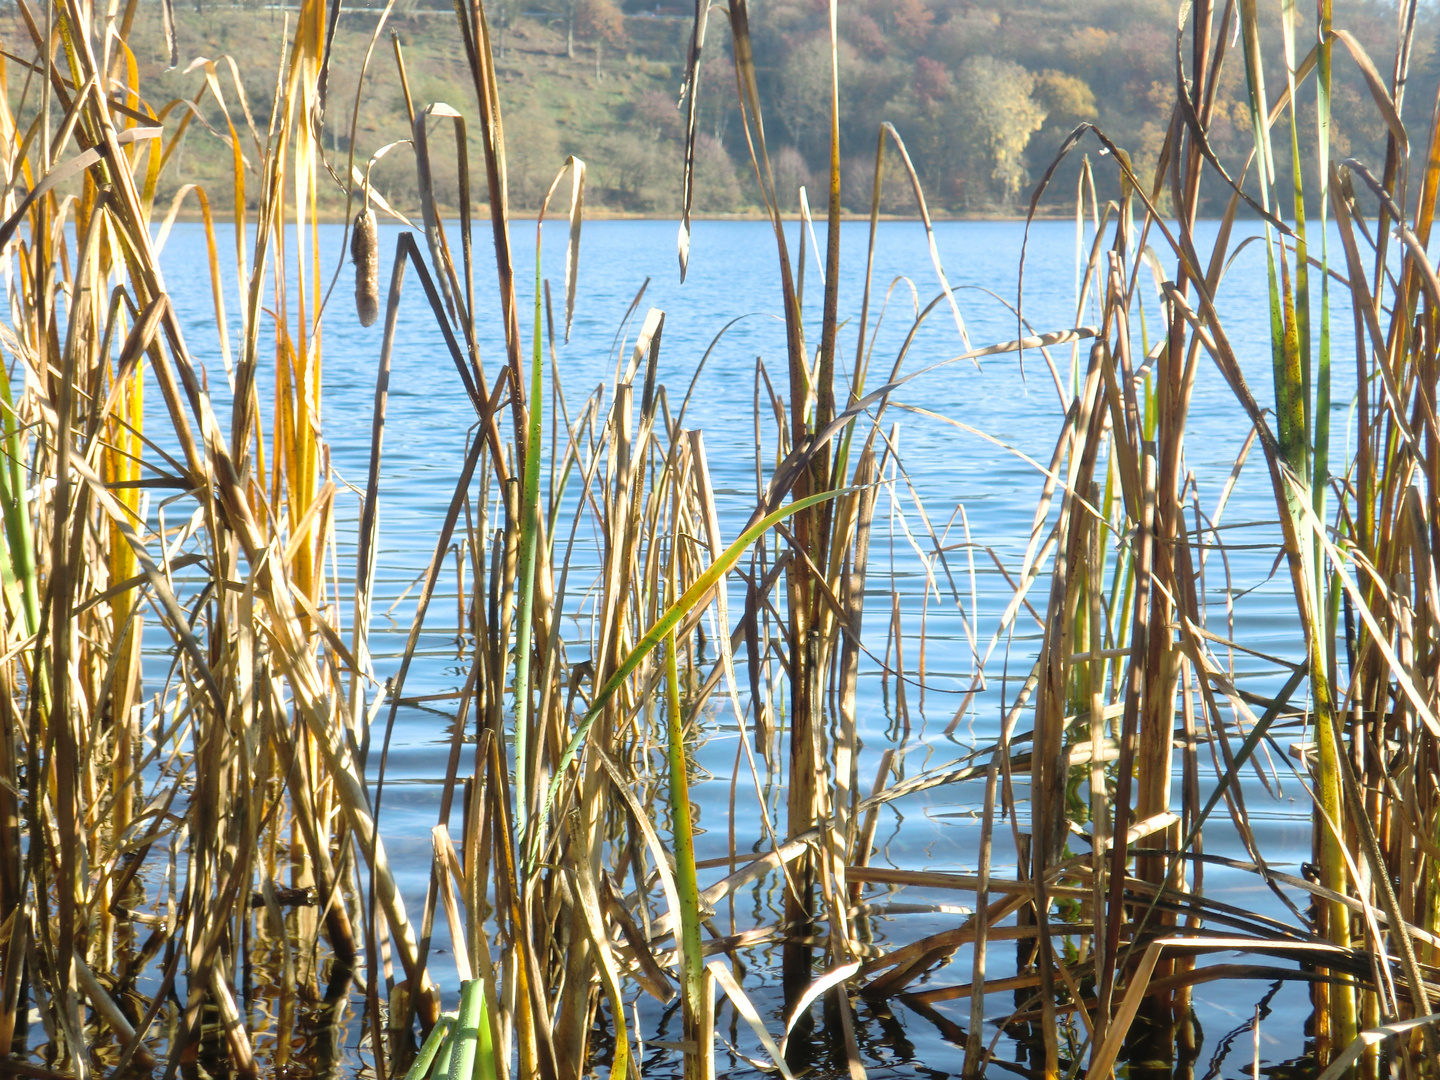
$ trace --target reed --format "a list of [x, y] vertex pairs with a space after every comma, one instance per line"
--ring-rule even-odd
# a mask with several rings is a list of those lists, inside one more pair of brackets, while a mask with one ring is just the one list
[[[745, 0], [724, 7], [755, 182], [773, 231], [785, 328], [785, 378], [756, 365], [755, 424], [771, 436], [749, 521], [724, 537], [703, 441], [665, 387], [665, 314], [634, 298], [631, 347], [611, 384], [567, 401], [558, 369], [579, 289], [585, 163], [561, 161], [540, 220], [570, 177], [560, 334], [537, 226], [532, 308], [523, 333], [512, 256], [502, 106], [484, 3], [456, 3], [475, 101], [416, 101], [399, 41], [377, 53], [390, 8], [376, 24], [364, 64], [394, 62], [411, 124], [423, 235], [401, 234], [382, 306], [376, 214], [399, 215], [370, 188], [368, 159], [336, 161], [320, 137], [337, 6], [302, 0], [276, 71], [273, 111], [256, 125], [234, 64], [200, 62], [191, 101], [147, 102], [127, 40], [138, 9], [19, 1], [0, 124], [8, 317], [0, 326], [0, 602], [0, 1056], [19, 1073], [71, 1076], [218, 1061], [245, 1077], [284, 1066], [305, 1025], [300, 1000], [323, 980], [328, 1010], [364, 1001], [368, 1069], [412, 1080], [640, 1074], [639, 997], [681, 1006], [685, 1077], [713, 1076], [719, 1011], [744, 1019], [773, 1069], [790, 1077], [818, 1042], [856, 1080], [865, 1075], [861, 1003], [900, 1001], [963, 1049], [966, 1076], [999, 1067], [984, 1025], [998, 1007], [1037, 1075], [1108, 1077], [1117, 1062], [1181, 1061], [1197, 1047], [1191, 989], [1219, 978], [1305, 979], [1314, 993], [1316, 1069], [1431, 1076], [1440, 902], [1432, 863], [1440, 705], [1440, 450], [1435, 320], [1440, 284], [1427, 252], [1440, 177], [1440, 120], [1420, 139], [1400, 121], [1414, 19], [1402, 22], [1388, 78], [1320, 0], [1313, 21], [1280, 0], [1279, 56], [1265, 54], [1258, 0], [1187, 2], [1178, 20], [1175, 101], [1153, 175], [1095, 126], [1077, 128], [1032, 195], [1038, 213], [1062, 161], [1086, 141], [1103, 149], [1118, 196], [1102, 203], [1087, 159], [1076, 198], [1082, 244], [1073, 327], [1033, 328], [1017, 296], [1015, 340], [972, 345], [901, 131], [877, 131], [867, 263], [850, 372], [839, 361], [853, 298], [841, 296], [839, 6], [830, 0], [829, 163], [820, 325], [806, 324], [804, 251], [790, 251], [784, 220], [795, 205], [818, 253], [808, 194], [776, 187]], [[970, 606], [974, 671], [950, 732], [986, 690], [990, 660], [1032, 611], [1044, 635], [997, 731], [950, 763], [907, 775], [909, 663], [898, 593], [881, 670], [864, 666], [871, 538], [882, 493], [912, 490], [893, 417], [904, 410], [1014, 453], [995, 435], [902, 401], [907, 386], [983, 356], [1043, 358], [1064, 411], [1036, 503], [1012, 598], [986, 636]], [[475, 416], [395, 676], [382, 683], [370, 655], [381, 466], [404, 288], [419, 288]], [[424, 904], [407, 906], [382, 842], [388, 748], [431, 606], [453, 575], [463, 631], [461, 679]], [[1215, 615], [1205, 565], [1226, 553], [1219, 520], [1254, 445], [1272, 486], [1303, 656], [1266, 700], [1239, 688], [1228, 611]], [[354, 575], [338, 575], [340, 491], [321, 435], [324, 319], [349, 318], [321, 256], [316, 196], [330, 182], [345, 187], [359, 322], [383, 321]], [[929, 789], [964, 784], [985, 805], [974, 876], [870, 865], [881, 808]], [[1241, 773], [1281, 726], [1302, 727], [1317, 879], [1276, 871], [1249, 826]], [[764, 836], [731, 838], [723, 867], [696, 857], [690, 769], [706, 710], [729, 711], [740, 734], [731, 789], [755, 788]], [[934, 284], [908, 317], [871, 302], [886, 154], [898, 156], [927, 232]], [[212, 397], [159, 269], [172, 222], [192, 195], [203, 218], [226, 395]], [[1246, 213], [1262, 221], [1271, 327], [1269, 387], [1252, 390], [1216, 301]], [[1252, 428], [1229, 483], [1206, 512], [1185, 455], [1192, 396], [1213, 363]], [[1384, 163], [1333, 162], [1328, 134], [1333, 61], [1358, 64], [1390, 139]], [[1240, 910], [1205, 892], [1203, 839], [1222, 801], [1254, 874], [1291, 913], [1288, 921]], [[874, 943], [871, 888], [974, 893], [974, 913], [950, 928]], [[232, 200], [187, 185], [165, 209], [154, 194], [204, 105], [234, 156]], [[1206, 140], [1226, 64], [1243, 64], [1255, 149], [1244, 169], [1227, 171]], [[1348, 302], [1356, 334], [1353, 455], [1336, 453], [1332, 321]], [[689, 226], [698, 94], [699, 74], [711, 11], [699, 3], [687, 75], [681, 274], [694, 257]], [[877, 757], [860, 744], [861, 678], [895, 684], [898, 746]], [[721, 932], [718, 905], [765, 879], [784, 897], [777, 919]], [[429, 140], [444, 119], [456, 138], [458, 221], [437, 206]], [[476, 308], [475, 214], [490, 218], [499, 310]], [[779, 947], [784, 1010], [753, 1001], [746, 957]], [[442, 1015], [432, 928], [441, 909], [454, 951], [459, 1011]], [[907, 527], [962, 601], [942, 539], [917, 495]], [[933, 316], [955, 323], [951, 356], [914, 358], [915, 337]], [[233, 229], [239, 337], [231, 343], [218, 235]], [[259, 957], [273, 974], [274, 1020], [257, 1020], [248, 972]], [[1201, 193], [1218, 183], [1229, 195], [1215, 238], [1200, 246]], [[600, 572], [577, 587], [571, 565], [594, 527]], [[594, 631], [568, 640], [561, 626], [588, 588]], [[478, 343], [493, 324], [504, 332], [504, 360], [487, 371]], [[893, 356], [874, 355], [885, 318], [908, 319]], [[1017, 944], [1016, 974], [991, 977], [997, 942]], [[164, 639], [167, 671], [151, 674], [141, 644]], [[969, 997], [968, 1030], [934, 1007]], [[1214, 951], [1252, 953], [1244, 964], [1201, 964]], [[482, 157], [472, 178], [466, 133], [475, 127]], [[1020, 858], [1003, 877], [1006, 831]]]

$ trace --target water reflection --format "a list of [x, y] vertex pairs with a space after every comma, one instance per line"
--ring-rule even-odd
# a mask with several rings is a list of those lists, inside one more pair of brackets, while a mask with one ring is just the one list
[[[1037, 611], [1001, 644], [983, 673], [976, 670], [989, 630], [1013, 593], [1012, 571], [1032, 523], [1038, 475], [1018, 459], [911, 414], [899, 448], [906, 476], [889, 486], [877, 525], [876, 573], [867, 600], [857, 775], [864, 791], [878, 775], [899, 782], [958, 758], [995, 735], [1023, 683], [1043, 628]], [[715, 330], [738, 312], [772, 310], [777, 294], [772, 263], [752, 256], [767, 241], [764, 223], [697, 223], [690, 286], [674, 283], [671, 223], [598, 222], [587, 225], [572, 343], [559, 354], [564, 381], [577, 396], [612, 378], [616, 325], [644, 275], [654, 280], [645, 300], [667, 310], [663, 381], [686, 386]], [[469, 405], [459, 398], [404, 390], [445, 376], [432, 322], [414, 289], [403, 297], [397, 364], [381, 484], [381, 544], [373, 651], [382, 676], [393, 673], [414, 608], [414, 586], [430, 555], [443, 496], [458, 472]], [[470, 638], [462, 572], [441, 588], [409, 677], [389, 759], [382, 826], [407, 902], [421, 908], [430, 879], [430, 843]], [[360, 1075], [370, 1066], [359, 1044], [358, 999], [353, 973], [302, 946], [316, 913], [287, 909], [284, 926], [245, 942], [245, 1008], [280, 1073], [327, 1077]], [[769, 849], [762, 818], [779, 821], [786, 793], [774, 748], [786, 729], [783, 709], [762, 701], [748, 735], [760, 760], [759, 793], [750, 786], [740, 728], [726, 707], [716, 706], [699, 719], [693, 753], [696, 783], [697, 858]], [[753, 506], [757, 441], [750, 415], [754, 356], [783, 354], [783, 332], [772, 319], [752, 319], [736, 327], [701, 375], [685, 424], [704, 428], [723, 531], [731, 537]], [[873, 816], [873, 865], [973, 872], [984, 786], [972, 780], [887, 802]], [[1007, 360], [916, 384], [917, 400], [937, 412], [955, 415], [1046, 461], [1060, 414]], [[965, 1037], [955, 1006], [901, 996], [901, 1007], [856, 998], [856, 1035], [867, 1069], [901, 1075], [958, 1076]], [[1205, 601], [1218, 612], [1233, 604], [1233, 636], [1283, 660], [1296, 650], [1285, 587], [1269, 578], [1275, 551], [1263, 529], [1226, 531]], [[326, 330], [326, 431], [339, 475], [364, 474], [376, 340], [342, 321]], [[864, 889], [856, 934], [877, 950], [960, 925], [953, 895], [882, 886]], [[1206, 371], [1195, 393], [1191, 460], [1202, 495], [1227, 476], [1246, 431], [1228, 392]], [[1070, 223], [1039, 223], [1032, 236], [1026, 317], [1047, 328], [1073, 321]], [[1021, 229], [1008, 223], [941, 223], [939, 246], [968, 253], [956, 284], [1013, 291]], [[1256, 774], [1244, 782], [1253, 828], [1264, 850], [1291, 853], [1290, 870], [1309, 855], [1310, 829], [1291, 814], [1299, 784], [1276, 784], [1288, 762], [1270, 763], [1277, 803]], [[1005, 1018], [1036, 1009], [1033, 988], [987, 996], [983, 1042], [996, 1047], [995, 1067], [1030, 1074], [1041, 1035], [1034, 1020]], [[784, 880], [770, 873], [730, 898], [712, 923], [729, 935], [784, 918]], [[646, 1076], [679, 1075], [679, 1014], [643, 997], [639, 1002]], [[165, 255], [178, 306], [209, 303], [199, 228], [178, 225]], [[1176, 1024], [1183, 1052], [1167, 1065], [1142, 1044], [1131, 1049], [1135, 1067], [1187, 1077], [1213, 1009], [1197, 986], [1195, 1013]], [[929, 265], [922, 230], [906, 222], [881, 226], [877, 281]], [[746, 952], [745, 985], [773, 1029], [782, 1022], [779, 946]], [[577, 543], [570, 562], [568, 623], [582, 642], [594, 617], [585, 584], [600, 564], [595, 552]], [[1301, 1051], [1305, 994], [1277, 986], [1264, 995], [1264, 1009], [1275, 1011], [1279, 1056]], [[821, 1021], [791, 1037], [793, 1059], [823, 1075], [845, 1075], [846, 1063]], [[1230, 286], [1222, 300], [1236, 339], [1269, 340], [1265, 298]], [[1274, 513], [1266, 477], [1246, 472], [1229, 500], [1228, 521], [1263, 521]], [[738, 656], [742, 696], [763, 695], [784, 675], [779, 642], [769, 640], [763, 657]], [[1013, 337], [1013, 316], [970, 291], [965, 315], [976, 340]], [[1023, 821], [996, 829], [993, 873], [1015, 875], [1024, 863]], [[732, 1073], [753, 1072], [746, 1055], [763, 1056], [727, 1006], [721, 1012]], [[973, 952], [967, 945], [936, 963], [915, 988], [968, 981]], [[211, 1016], [202, 1018], [204, 1052], [182, 1064], [188, 1080], [216, 1067], [223, 1032]], [[993, 948], [991, 979], [1022, 978], [1034, 944], [1019, 939], [1012, 953]], [[1211, 866], [1206, 894], [1219, 897], [1254, 889], [1254, 878]], [[1263, 694], [1278, 686], [1274, 665], [1242, 661], [1246, 689]], [[571, 699], [593, 693], [583, 646], [569, 657]], [[604, 1004], [591, 1035], [594, 1068], [604, 1069], [612, 1051]], [[926, 327], [912, 352], [916, 366], [947, 353], [942, 334]], [[336, 513], [343, 561], [354, 538], [353, 506], [340, 501]], [[1262, 890], [1235, 897], [1264, 914], [1285, 915], [1280, 900]], [[1212, 855], [1247, 857], [1239, 839], [1218, 831], [1205, 848]], [[893, 320], [879, 331], [878, 356], [904, 332]], [[1227, 282], [1243, 281], [1244, 261], [1264, 257], [1258, 244], [1240, 257]], [[847, 263], [841, 297], [857, 295], [859, 267]], [[844, 226], [841, 243], [859, 251], [865, 226]], [[1063, 1046], [1079, 1051], [1085, 1036], [1068, 1020]], [[703, 871], [702, 888], [731, 871], [718, 864]], [[321, 227], [322, 246], [338, 249], [340, 230]], [[484, 309], [494, 284], [480, 278], [476, 305]], [[435, 952], [452, 947], [444, 926], [435, 927]], [[908, 525], [922, 509], [936, 536]], [[1011, 794], [1023, 800], [1028, 778], [1017, 774]], [[448, 1008], [458, 988], [440, 972]], [[491, 357], [502, 351], [495, 335], [480, 346]], [[623, 836], [638, 867], [640, 838]], [[714, 657], [713, 639], [700, 641], [698, 656]], [[738, 584], [731, 616], [745, 610]], [[482, 264], [488, 236], [475, 235]]]

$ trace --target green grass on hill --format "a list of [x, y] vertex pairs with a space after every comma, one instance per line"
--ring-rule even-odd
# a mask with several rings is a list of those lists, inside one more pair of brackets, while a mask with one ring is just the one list
[[[677, 214], [683, 154], [678, 97], [689, 30], [684, 19], [630, 18], [627, 50], [578, 42], [571, 59], [562, 27], [524, 18], [497, 34], [497, 70], [502, 86], [511, 204], [518, 213], [535, 210], [566, 154], [577, 154], [589, 164], [587, 199], [592, 209], [611, 214]], [[471, 176], [484, 176], [473, 91], [452, 12], [392, 12], [371, 57], [355, 129], [355, 163], [362, 172], [376, 150], [411, 136], [392, 36], [398, 39], [415, 108], [442, 101], [466, 114]], [[261, 140], [273, 105], [286, 35], [287, 13], [233, 8], [177, 11], [179, 64], [170, 69], [158, 5], [143, 5], [131, 43], [149, 107], [158, 113], [172, 99], [193, 99], [204, 83], [203, 70], [187, 70], [196, 60], [234, 58]], [[356, 83], [380, 13], [362, 10], [341, 14], [323, 124], [323, 147], [337, 178], [346, 174]], [[198, 108], [207, 126], [193, 122], [157, 199], [157, 217], [182, 183], [202, 183], [218, 208], [233, 204], [233, 182], [223, 114], [208, 93]], [[744, 172], [712, 132], [700, 138], [697, 209], [710, 213], [755, 213]], [[418, 219], [419, 201], [413, 152], [398, 145], [374, 165], [373, 187], [399, 210]], [[449, 122], [432, 120], [430, 140], [439, 203], [456, 208], [454, 139]], [[259, 160], [251, 134], [244, 130], [230, 66], [216, 65], [222, 91], [241, 133], [248, 164]], [[344, 210], [345, 193], [336, 179], [318, 194], [322, 208], [333, 214]], [[711, 86], [709, 109], [724, 123], [734, 84]], [[2, 25], [7, 41], [28, 44], [28, 38], [12, 17]], [[25, 73], [13, 64], [8, 78], [16, 94]], [[260, 185], [252, 173], [246, 181], [252, 209]], [[172, 130], [186, 110], [182, 106], [171, 111], [166, 127]], [[475, 195], [484, 199], [483, 184], [475, 181]]]
[[[1172, 116], [1174, 14], [1166, 0], [1013, 0], [981, 5], [964, 0], [852, 0], [839, 44], [844, 209], [868, 212], [875, 134], [881, 121], [893, 122], [908, 144], [934, 214], [976, 216], [1022, 214], [1031, 187], [1077, 122], [1094, 122], [1130, 153], [1142, 176], [1152, 172]], [[491, 13], [505, 121], [511, 204], [521, 214], [534, 211], [564, 158], [573, 153], [589, 163], [588, 202], [592, 214], [678, 215], [683, 157], [683, 120], [677, 107], [689, 44], [690, 19], [637, 10], [650, 5], [610, 0], [491, 0]], [[776, 186], [796, 211], [802, 183], [820, 212], [828, 135], [829, 54], [821, 8], [805, 0], [772, 0], [755, 11], [752, 28]], [[472, 177], [482, 172], [474, 92], [452, 10], [407, 4], [392, 13], [375, 47], [354, 128], [356, 164], [362, 169], [375, 151], [411, 136], [391, 33], [400, 44], [416, 108], [444, 101], [466, 114]], [[142, 3], [131, 40], [140, 79], [156, 112], [176, 97], [194, 98], [205, 80], [192, 61], [233, 57], [261, 133], [272, 108], [289, 12], [207, 4], [177, 8], [179, 64], [170, 70], [158, 3]], [[728, 25], [718, 13], [710, 21], [700, 103], [695, 210], [701, 215], [759, 214], [759, 200], [736, 98]], [[356, 82], [381, 13], [376, 7], [341, 12], [322, 131], [335, 176], [318, 196], [324, 213], [342, 212]], [[217, 207], [231, 206], [231, 168], [222, 113], [208, 94], [198, 108], [211, 130], [194, 123], [159, 195], [165, 204], [181, 183], [203, 183]], [[1337, 152], [1383, 166], [1383, 128], [1370, 121], [1370, 98], [1356, 64], [1337, 64], [1331, 137]], [[1207, 137], [1232, 174], [1242, 169], [1250, 139], [1242, 64], [1226, 67]], [[1425, 7], [1404, 111], [1408, 122], [1429, 109], [1440, 74], [1434, 43], [1435, 13]], [[375, 164], [373, 186], [397, 209], [414, 216], [420, 206], [412, 151], [400, 145]], [[1393, 21], [1383, 0], [1359, 0], [1347, 10], [1347, 26], [1374, 56], [1385, 55]], [[431, 141], [438, 201], [450, 211], [458, 206], [450, 125], [435, 123]], [[587, 35], [582, 15], [570, 56], [563, 10], [606, 10], [609, 24]], [[1066, 213], [1081, 155], [1073, 153], [1058, 178], [1047, 210]], [[914, 199], [897, 166], [882, 207], [889, 214], [913, 214]], [[0, 22], [12, 52], [28, 57], [30, 38], [11, 11]], [[1199, 194], [1208, 213], [1221, 212], [1230, 192], [1211, 176]], [[229, 64], [218, 65], [221, 89], [232, 106], [236, 97]], [[13, 94], [23, 82], [24, 69], [13, 63], [7, 73]], [[1117, 196], [1101, 169], [1101, 197]], [[247, 133], [247, 160], [262, 157]], [[167, 123], [173, 130], [184, 110], [174, 109]], [[259, 183], [246, 181], [252, 205]]]

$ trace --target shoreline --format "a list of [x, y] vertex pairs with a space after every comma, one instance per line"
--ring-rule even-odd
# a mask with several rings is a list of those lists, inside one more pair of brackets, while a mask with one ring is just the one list
[[[587, 222], [606, 221], [666, 222], [679, 225], [679, 215], [654, 214], [586, 207], [584, 218]], [[963, 215], [931, 213], [931, 224], [960, 222], [981, 223], [1023, 223], [1027, 220], [1024, 214]], [[746, 212], [692, 214], [691, 223], [719, 221], [768, 222], [769, 216], [758, 211]], [[322, 210], [311, 214], [319, 224], [344, 224], [350, 216], [333, 210]], [[175, 223], [198, 223], [204, 220], [202, 213], [188, 204], [174, 216]], [[877, 217], [880, 222], [922, 222], [920, 215], [882, 214]], [[230, 209], [212, 208], [212, 217], [217, 226], [234, 222]], [[1030, 221], [1073, 221], [1073, 213], [1036, 214]], [[489, 221], [489, 205], [481, 204], [471, 212], [472, 221], [479, 225]], [[511, 211], [511, 223], [536, 221], [535, 210]], [[405, 221], [376, 208], [377, 220], [411, 228]], [[841, 215], [842, 223], [870, 221], [870, 215], [844, 211]], [[447, 223], [459, 223], [460, 215], [457, 209], [449, 208], [441, 211], [441, 220]], [[548, 220], [560, 222], [566, 219], [566, 209], [562, 207], [548, 215]], [[788, 224], [805, 220], [797, 213], [784, 213], [781, 219]], [[813, 214], [810, 219], [819, 227], [825, 223], [824, 214]], [[152, 215], [152, 225], [164, 221], [166, 214]], [[246, 215], [252, 222], [258, 209], [253, 207]], [[420, 222], [414, 221], [414, 227], [421, 228]]]

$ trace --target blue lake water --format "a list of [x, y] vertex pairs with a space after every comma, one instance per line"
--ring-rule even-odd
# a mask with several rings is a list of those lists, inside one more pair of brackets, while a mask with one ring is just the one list
[[[988, 688], [946, 736], [975, 668], [966, 619], [983, 649], [1013, 591], [992, 560], [1018, 571], [1043, 479], [1065, 408], [1043, 356], [1030, 349], [1022, 366], [1014, 354], [948, 364], [901, 387], [884, 419], [902, 474], [879, 494], [864, 637], [874, 655], [885, 655], [893, 586], [900, 596], [907, 675], [910, 735], [900, 747], [905, 776], [957, 759], [996, 736], [1002, 707], [1031, 668], [1042, 627], [1025, 615], [987, 667]], [[648, 307], [666, 312], [659, 370], [673, 412], [695, 382], [683, 424], [702, 430], [728, 541], [755, 507], [757, 357], [785, 392], [785, 344], [774, 236], [764, 222], [696, 222], [687, 282], [680, 284], [673, 222], [603, 221], [584, 225], [573, 331], [556, 356], [572, 417], [587, 394], [610, 386]], [[406, 280], [394, 359], [381, 477], [379, 583], [371, 647], [379, 677], [394, 673], [414, 611], [412, 595], [384, 614], [428, 564], [475, 417], [414, 276]], [[449, 736], [443, 708], [402, 709], [389, 758], [381, 830], [413, 912], [422, 908]], [[337, 482], [363, 487], [369, 458], [371, 414], [383, 321], [366, 330], [355, 320], [347, 262], [325, 313], [322, 424]], [[1285, 570], [1272, 576], [1279, 530], [1262, 525], [1230, 530], [1228, 575], [1215, 557], [1206, 573], [1214, 629], [1222, 634], [1226, 589], [1234, 598], [1235, 637], [1259, 652], [1293, 659], [1302, 647]], [[1013, 339], [1022, 225], [1011, 221], [937, 224], [937, 244], [973, 346]], [[881, 814], [874, 865], [973, 872], [978, 844], [982, 784], [937, 788], [887, 804]], [[869, 386], [886, 377], [915, 315], [939, 290], [920, 224], [888, 221], [879, 227], [870, 328], [889, 297], [873, 346]], [[1185, 447], [1202, 507], [1210, 514], [1250, 428], [1215, 366], [1206, 362], [1195, 389]], [[1045, 221], [1032, 227], [1024, 279], [1023, 318], [1039, 332], [1076, 326], [1077, 240], [1074, 222]], [[223, 417], [226, 379], [215, 337], [202, 226], [177, 224], [162, 255], [167, 281]], [[1217, 296], [1228, 333], [1262, 406], [1272, 402], [1263, 244], [1251, 244], [1234, 259]], [[861, 1008], [870, 1075], [958, 1075], [963, 1054], [928, 1021], [897, 1006], [891, 1018]], [[695, 786], [701, 860], [727, 853], [738, 730], [728, 708], [710, 709], [695, 763], [714, 780]], [[1250, 776], [1246, 790], [1256, 837], [1278, 868], [1294, 873], [1311, 852], [1306, 793], [1285, 762], [1276, 758], [1277, 799]], [[431, 608], [406, 697], [458, 690], [464, 671], [452, 576]], [[896, 746], [893, 699], [868, 661], [861, 689], [859, 777], [867, 790], [883, 749]], [[1223, 1033], [1249, 1020], [1267, 985], [1214, 983], [1196, 988], [1196, 1011], [1206, 1035], [1202, 1067]], [[841, 333], [837, 353], [847, 373], [854, 362], [868, 225], [842, 225]], [[1290, 982], [1269, 1002], [1276, 1018], [1262, 1027], [1262, 1059], [1274, 1063], [1300, 1054], [1308, 992]], [[1225, 509], [1226, 523], [1271, 522], [1277, 515], [1258, 447]], [[917, 371], [962, 352], [955, 320], [942, 303], [918, 332], [900, 374]], [[1337, 318], [1333, 458], [1344, 460], [1354, 361], [1348, 318]], [[1286, 913], [1255, 877], [1210, 867], [1205, 890], [1230, 902], [1279, 917]], [[902, 942], [957, 924], [958, 915], [931, 912], [876, 920], [876, 942]], [[512, 231], [524, 337], [534, 282], [534, 225], [520, 221]], [[746, 983], [778, 1028], [778, 951], [757, 953]], [[736, 898], [733, 915], [740, 928], [778, 917], [781, 897], [773, 879]], [[817, 326], [823, 286], [814, 248], [790, 225], [791, 256], [804, 250], [806, 318]], [[476, 305], [497, 313], [493, 251], [482, 228], [476, 231]], [[565, 226], [546, 225], [543, 267], [559, 304], [563, 290]], [[737, 802], [733, 826], [740, 848], [760, 847], [763, 834], [753, 792]], [[348, 495], [337, 504], [341, 577], [353, 566], [357, 501]], [[1275, 665], [1241, 656], [1235, 661], [1247, 688], [1261, 693], [1279, 686]], [[678, 1024], [647, 997], [639, 1003], [645, 1037], [678, 1039]], [[492, 382], [504, 357], [499, 315], [482, 324], [481, 353]], [[1245, 858], [1243, 846], [1217, 814], [1205, 851]], [[946, 546], [963, 613], [920, 521], [917, 501]], [[572, 565], [570, 594], [578, 598], [595, 566], [594, 551], [581, 543]], [[321, 226], [327, 285], [340, 257], [341, 227]], [[930, 985], [969, 981], [969, 949], [961, 949], [951, 970], [931, 973]], [[1140, 284], [1152, 344], [1162, 305], [1147, 272]], [[227, 226], [219, 241], [232, 323], [236, 293]], [[678, 1056], [659, 1049], [646, 1053], [646, 1072], [679, 1074]], [[895, 898], [908, 903], [973, 903], [973, 898], [909, 890]], [[762, 400], [760, 460], [774, 465], [774, 425]], [[1250, 1075], [1249, 1035], [1217, 1076]], [[1014, 873], [1008, 826], [997, 830], [997, 875]], [[387, 278], [397, 225], [381, 225], [382, 269]], [[432, 963], [452, 1008], [456, 985], [441, 955]], [[1072, 348], [1051, 350], [1068, 393]], [[938, 1006], [953, 1022], [968, 1025], [968, 1001]], [[1001, 1019], [1014, 1006], [1010, 995], [997, 995], [986, 1015]], [[954, 419], [991, 436], [997, 443], [905, 406]], [[721, 1052], [720, 1068], [738, 1075], [752, 1067]], [[648, 279], [635, 319], [622, 329], [625, 312]], [[784, 806], [784, 788], [768, 787], [772, 813]], [[346, 1037], [357, 1047], [359, 1013], [352, 1013]], [[1047, 586], [1032, 589], [1031, 602], [1043, 613]], [[1175, 262], [1154, 238], [1159, 261], [1170, 273]], [[1009, 974], [997, 949], [990, 977]], [[1199, 247], [1205, 251], [1214, 226], [1201, 225]], [[361, 1066], [358, 1048], [346, 1057], [348, 1073]], [[576, 636], [588, 629], [588, 617], [569, 624]], [[725, 332], [697, 377], [701, 356]], [[436, 948], [450, 948], [437, 926]]]

